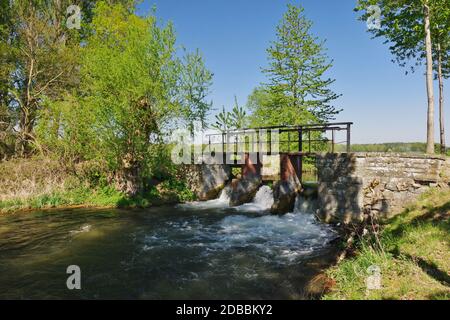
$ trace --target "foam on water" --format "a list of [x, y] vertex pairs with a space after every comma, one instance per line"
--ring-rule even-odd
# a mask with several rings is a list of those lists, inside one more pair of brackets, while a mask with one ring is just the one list
[[[227, 216], [211, 224], [205, 224], [202, 219], [195, 218], [168, 222], [165, 227], [145, 236], [143, 250], [146, 251], [165, 247], [196, 248], [201, 251], [200, 255], [209, 259], [218, 254], [229, 252], [246, 252], [264, 261], [275, 261], [281, 264], [289, 264], [297, 262], [303, 257], [327, 246], [337, 236], [335, 232], [330, 226], [319, 223], [312, 214], [296, 213], [290, 213], [280, 216], [276, 215], [248, 216], [240, 214]], [[261, 194], [268, 192], [265, 187]], [[263, 202], [267, 209], [268, 202]]]
[[83, 226], [76, 230], [69, 231], [71, 232], [69, 233], [73, 235], [76, 234], [83, 233], [91, 231], [91, 225], [83, 225]]
[[[255, 196], [252, 202], [244, 204], [239, 206], [233, 207], [234, 210], [241, 212], [265, 212], [270, 209], [274, 202], [273, 193], [272, 189], [268, 186], [262, 186], [258, 191]], [[207, 201], [195, 201], [183, 204], [176, 206], [183, 209], [197, 209], [201, 210], [214, 209], [220, 209], [229, 208], [230, 197], [228, 196], [227, 189], [223, 189], [219, 197], [219, 198]]]
[[242, 212], [264, 212], [270, 210], [274, 202], [273, 194], [273, 190], [268, 186], [264, 185], [259, 189], [251, 203], [247, 203], [240, 206], [234, 207], [235, 210]]
[[195, 201], [178, 205], [177, 207], [183, 209], [197, 209], [202, 210], [213, 209], [217, 209], [228, 208], [229, 206], [230, 199], [227, 193], [226, 189], [224, 189], [221, 193], [219, 197], [219, 198], [211, 200], [205, 201]]

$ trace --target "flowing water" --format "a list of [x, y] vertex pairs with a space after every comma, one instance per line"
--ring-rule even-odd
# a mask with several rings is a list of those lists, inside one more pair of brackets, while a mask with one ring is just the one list
[[[166, 299], [302, 299], [306, 282], [326, 265], [334, 248], [330, 243], [337, 235], [330, 227], [317, 223], [312, 215], [298, 212], [279, 216], [268, 215], [267, 210], [272, 204], [270, 188], [262, 187], [253, 203], [229, 209], [225, 192], [218, 200], [142, 210], [94, 209], [81, 209], [40, 211], [0, 216], [0, 298], [49, 299], [67, 298]], [[81, 269], [81, 290], [68, 290], [66, 286], [66, 270], [69, 265], [78, 265]]]

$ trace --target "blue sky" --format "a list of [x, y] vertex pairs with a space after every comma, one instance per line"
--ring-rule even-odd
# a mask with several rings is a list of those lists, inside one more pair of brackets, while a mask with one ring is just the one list
[[[308, 0], [296, 1], [274, 0], [145, 0], [139, 7], [139, 14], [148, 13], [152, 5], [156, 6], [156, 15], [163, 21], [172, 21], [175, 27], [178, 43], [191, 51], [199, 48], [205, 59], [207, 66], [214, 74], [214, 83], [211, 96], [216, 109], [232, 107], [235, 94], [241, 105], [245, 104], [248, 96], [257, 85], [266, 80], [260, 69], [267, 64], [266, 48], [275, 37], [275, 28], [285, 11], [287, 3], [300, 4], [305, 8], [305, 14], [314, 24], [312, 32], [321, 39], [326, 40], [327, 54], [335, 61], [329, 75], [337, 80], [332, 88], [343, 95], [335, 104], [345, 110], [337, 117], [336, 121], [351, 121], [355, 123], [352, 136], [352, 143], [403, 142], [426, 141], [426, 88], [422, 69], [413, 74], [404, 75], [406, 70], [391, 62], [392, 56], [382, 39], [371, 39], [366, 24], [357, 20], [358, 14], [353, 11], [356, 0]], [[447, 138], [450, 142], [450, 116], [446, 116]], [[436, 141], [438, 141], [437, 102], [437, 85], [435, 90], [436, 104]], [[450, 85], [450, 81], [446, 80], [445, 86]]]

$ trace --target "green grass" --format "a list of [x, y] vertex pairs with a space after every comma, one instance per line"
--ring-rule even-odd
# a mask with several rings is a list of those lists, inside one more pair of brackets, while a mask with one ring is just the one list
[[[450, 191], [433, 190], [421, 198], [417, 203], [389, 221], [384, 227], [379, 239], [381, 246], [375, 244], [373, 240], [363, 239], [359, 243], [355, 256], [347, 259], [328, 270], [327, 274], [336, 283], [331, 291], [325, 295], [322, 299], [450, 299], [450, 223], [449, 219], [450, 211]], [[375, 290], [367, 290], [365, 282], [369, 275], [368, 268], [373, 265], [380, 267], [382, 288]]]
[[128, 197], [122, 193], [117, 191], [112, 186], [103, 186], [94, 188], [82, 185], [71, 187], [64, 191], [50, 193], [23, 199], [16, 199], [0, 201], [0, 213], [5, 213], [23, 210], [51, 208], [74, 206], [80, 205], [82, 206], [107, 207], [142, 208], [157, 205], [190, 201], [195, 199], [194, 194], [187, 188], [183, 182], [172, 180], [163, 181], [158, 187], [152, 187], [147, 192], [132, 198]]
[[80, 205], [106, 207], [115, 206], [124, 197], [121, 193], [107, 187], [92, 189], [85, 187], [78, 187], [70, 190], [50, 193], [23, 199], [15, 199], [3, 201], [0, 201], [0, 212], [11, 212], [21, 210], [34, 209], [53, 208]]

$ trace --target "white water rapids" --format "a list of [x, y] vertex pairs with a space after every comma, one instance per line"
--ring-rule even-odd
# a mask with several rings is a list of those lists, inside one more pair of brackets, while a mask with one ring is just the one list
[[[294, 212], [283, 215], [272, 215], [268, 213], [274, 201], [272, 189], [268, 186], [262, 186], [258, 191], [252, 202], [236, 207], [229, 207], [229, 198], [224, 190], [218, 199], [202, 202], [194, 202], [180, 205], [187, 210], [215, 210], [220, 209], [230, 211], [230, 214], [213, 226], [206, 227], [197, 220], [175, 226], [180, 233], [187, 232], [199, 241], [194, 244], [183, 244], [206, 248], [204, 254], [207, 255], [212, 252], [225, 250], [238, 247], [242, 248], [250, 247], [258, 251], [261, 256], [268, 259], [276, 257], [278, 263], [292, 263], [299, 257], [310, 254], [314, 251], [324, 247], [332, 240], [336, 238], [336, 234], [330, 226], [318, 222], [314, 215], [300, 212], [302, 200], [297, 199]], [[171, 245], [177, 246], [182, 244], [173, 241]], [[264, 213], [255, 217], [254, 213]]]
[[[241, 212], [265, 212], [270, 209], [274, 202], [272, 189], [268, 186], [262, 186], [257, 192], [252, 202], [241, 205], [240, 206], [232, 207], [235, 210]], [[223, 209], [230, 208], [229, 201], [230, 203], [230, 199], [225, 189], [220, 194], [219, 198], [211, 200], [205, 201], [196, 201], [182, 204], [177, 207], [184, 209], [197, 209], [201, 210], [214, 209]]]

